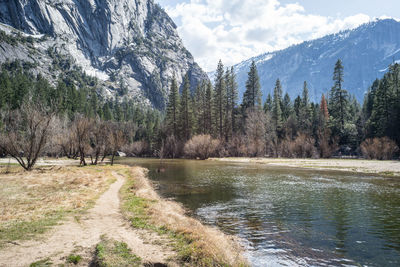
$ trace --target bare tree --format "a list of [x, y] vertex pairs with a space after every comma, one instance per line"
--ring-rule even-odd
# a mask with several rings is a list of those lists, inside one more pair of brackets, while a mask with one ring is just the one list
[[247, 152], [249, 156], [265, 156], [265, 151], [266, 131], [267, 133], [266, 124], [266, 118], [265, 114], [262, 110], [254, 109], [247, 109], [247, 116], [245, 125], [245, 129], [247, 137]]
[[179, 157], [182, 153], [183, 145], [181, 141], [173, 135], [169, 135], [166, 139], [163, 145], [164, 146], [163, 151], [164, 149], [164, 154], [166, 157], [175, 158]]
[[109, 126], [110, 131], [109, 132], [109, 138], [108, 138], [110, 145], [112, 156], [111, 161], [111, 165], [113, 165], [115, 156], [117, 153], [125, 143], [126, 137], [126, 135], [120, 125], [116, 123], [110, 123]]
[[52, 130], [52, 124], [55, 113], [54, 111], [47, 110], [41, 106], [30, 103], [24, 103], [19, 110], [8, 110], [3, 120], [3, 128], [0, 134], [0, 148], [5, 151], [7, 155], [13, 157], [25, 170], [30, 171], [37, 161], [37, 160], [47, 143]]
[[89, 119], [79, 115], [74, 121], [73, 125], [72, 126], [72, 130], [74, 131], [75, 141], [77, 145], [79, 155], [80, 159], [80, 165], [82, 165], [86, 166], [87, 164], [85, 160], [85, 158], [87, 154], [90, 149], [89, 140], [89, 136], [92, 125], [92, 121]]
[[57, 139], [53, 142], [58, 145], [61, 149], [61, 153], [68, 158], [72, 159], [76, 159], [79, 155], [79, 151], [77, 143], [76, 132], [74, 129], [74, 123], [69, 120], [66, 116], [63, 117], [61, 117], [58, 121], [59, 127], [56, 128], [55, 139]]
[[108, 124], [105, 122], [100, 121], [100, 119], [96, 119], [92, 124], [92, 125], [91, 129], [89, 133], [90, 153], [89, 153], [91, 160], [91, 164], [93, 165], [97, 165], [98, 161], [101, 156], [105, 157], [109, 148], [109, 144], [108, 137], [110, 131], [109, 128]]

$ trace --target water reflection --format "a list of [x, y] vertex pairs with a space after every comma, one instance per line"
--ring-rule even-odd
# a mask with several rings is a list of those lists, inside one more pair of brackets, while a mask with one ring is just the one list
[[159, 192], [166, 197], [172, 197], [186, 206], [197, 217], [205, 223], [216, 226], [228, 233], [237, 235], [242, 238], [248, 250], [248, 256], [254, 266], [307, 265], [325, 266], [339, 265], [400, 266], [400, 180], [368, 176], [347, 174], [335, 172], [310, 171], [253, 165], [178, 160], [165, 162], [166, 170], [163, 174], [152, 171], [158, 167], [158, 160], [138, 160], [134, 159], [123, 163], [138, 164], [151, 169], [149, 174], [159, 187]]

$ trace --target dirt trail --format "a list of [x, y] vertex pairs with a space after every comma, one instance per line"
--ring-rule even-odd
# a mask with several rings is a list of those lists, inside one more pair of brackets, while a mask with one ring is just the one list
[[167, 259], [176, 255], [167, 245], [159, 245], [168, 243], [156, 234], [143, 230], [133, 229], [120, 213], [120, 206], [119, 191], [124, 182], [124, 178], [118, 174], [112, 173], [118, 179], [98, 200], [95, 206], [79, 219], [79, 223], [74, 217], [69, 219], [63, 224], [55, 227], [39, 240], [26, 241], [18, 245], [12, 245], [0, 251], [0, 266], [29, 266], [30, 263], [47, 258], [49, 258], [53, 264], [65, 263], [65, 257], [69, 255], [73, 252], [77, 254], [89, 251], [93, 252], [96, 244], [100, 242], [100, 236], [104, 235], [115, 240], [127, 243], [133, 253], [142, 258], [143, 262], [158, 263], [167, 263]]

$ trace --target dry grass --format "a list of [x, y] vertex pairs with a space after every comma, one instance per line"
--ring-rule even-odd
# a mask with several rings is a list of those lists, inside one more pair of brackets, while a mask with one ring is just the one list
[[0, 217], [0, 246], [7, 242], [34, 237], [38, 233], [42, 233], [51, 226], [54, 225], [68, 213], [78, 214], [92, 206], [97, 198], [108, 188], [109, 184], [113, 181], [111, 173], [112, 168], [108, 167], [88, 167], [84, 168], [76, 167], [63, 167], [59, 166], [38, 168], [30, 172], [23, 171], [22, 168], [16, 166], [8, 167], [2, 166], [0, 170]]
[[185, 211], [182, 206], [175, 202], [161, 199], [154, 190], [151, 184], [147, 178], [147, 170], [139, 167], [130, 169], [134, 183], [128, 188], [135, 198], [130, 198], [131, 203], [135, 203], [134, 207], [130, 206], [127, 210], [134, 211], [134, 217], [131, 217], [132, 223], [137, 227], [145, 227], [149, 224], [156, 227], [154, 229], [164, 229], [164, 231], [177, 240], [178, 246], [178, 251], [181, 259], [191, 265], [202, 266], [246, 266], [247, 264], [242, 255], [242, 249], [235, 238], [224, 234], [216, 229], [209, 227], [203, 225], [198, 221], [185, 215]]

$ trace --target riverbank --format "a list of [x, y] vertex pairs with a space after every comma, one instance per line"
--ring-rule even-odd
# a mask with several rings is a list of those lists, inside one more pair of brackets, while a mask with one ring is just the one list
[[400, 161], [384, 161], [372, 160], [350, 159], [296, 159], [274, 158], [212, 158], [208, 160], [215, 161], [225, 162], [244, 163], [263, 164], [271, 166], [276, 166], [307, 169], [326, 170], [340, 171], [373, 174], [387, 176], [400, 176]]
[[242, 266], [246, 264], [237, 240], [213, 228], [204, 226], [200, 222], [185, 215], [185, 210], [177, 203], [159, 198], [147, 176], [147, 170], [139, 167], [129, 167], [120, 165], [79, 167], [71, 166], [41, 166], [30, 172], [25, 172], [15, 165], [0, 167], [0, 193], [2, 214], [0, 218], [0, 265], [11, 266], [39, 266], [53, 264], [63, 264], [67, 266], [87, 266], [92, 263], [109, 266], [138, 266], [161, 263], [165, 266], [212, 266], [219, 265]]

